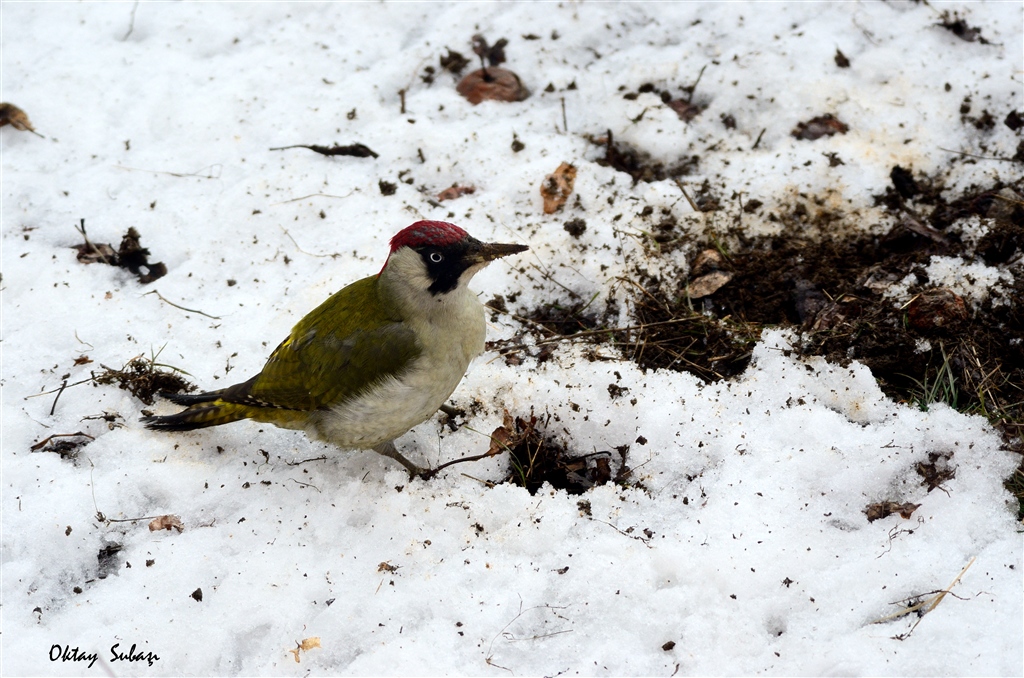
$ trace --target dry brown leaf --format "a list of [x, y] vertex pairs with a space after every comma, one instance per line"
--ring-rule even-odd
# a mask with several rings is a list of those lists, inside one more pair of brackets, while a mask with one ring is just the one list
[[701, 106], [682, 100], [668, 101], [667, 106], [675, 112], [681, 121], [688, 122], [698, 116], [703, 109]]
[[511, 447], [515, 446], [520, 438], [516, 438], [515, 429], [515, 422], [506, 408], [503, 417], [503, 424], [495, 429], [491, 435], [491, 443], [487, 455], [494, 456]]
[[692, 281], [688, 287], [688, 294], [691, 299], [699, 299], [711, 295], [731, 280], [734, 274], [731, 272], [718, 270], [706, 274]]
[[320, 637], [310, 637], [296, 643], [297, 647], [295, 649], [289, 650], [294, 656], [296, 663], [300, 663], [300, 652], [309, 650], [315, 648], [321, 648]]
[[85, 243], [74, 246], [78, 253], [77, 256], [78, 261], [87, 264], [102, 262], [116, 266], [117, 256], [117, 252], [107, 243]]
[[472, 38], [473, 51], [482, 59], [486, 58], [488, 62], [491, 66], [497, 66], [506, 61], [504, 51], [504, 47], [508, 45], [508, 40], [504, 38], [499, 39], [493, 46], [489, 45], [485, 37], [481, 34], [476, 34]]
[[864, 511], [869, 522], [888, 517], [894, 513], [898, 513], [903, 519], [910, 519], [915, 510], [921, 505], [908, 502], [903, 504], [899, 504], [889, 501], [868, 504]]
[[800, 140], [815, 140], [824, 136], [831, 136], [837, 134], [844, 134], [850, 129], [847, 125], [831, 114], [827, 114], [813, 118], [806, 122], [799, 122], [790, 135]]
[[149, 523], [149, 531], [168, 530], [174, 529], [181, 533], [184, 527], [179, 517], [172, 514], [168, 514], [157, 517]]
[[75, 246], [78, 261], [87, 264], [100, 262], [128, 269], [132, 273], [138, 276], [139, 282], [145, 284], [152, 282], [167, 274], [167, 266], [161, 262], [149, 263], [150, 251], [140, 245], [141, 236], [135, 227], [129, 227], [116, 252], [108, 243], [93, 243], [85, 236], [84, 218], [77, 229], [83, 235], [84, 243]]
[[440, 66], [445, 70], [458, 76], [471, 61], [465, 58], [461, 53], [454, 51], [447, 47], [447, 54], [439, 57]]
[[471, 72], [462, 79], [457, 86], [457, 92], [474, 105], [486, 100], [513, 102], [521, 101], [529, 97], [529, 92], [522, 84], [518, 76], [512, 71], [498, 67], [492, 66], [486, 69], [479, 69]]
[[392, 573], [396, 572], [399, 568], [399, 566], [391, 565], [389, 561], [382, 561], [378, 566], [378, 572], [387, 572]]
[[454, 184], [453, 185], [443, 190], [438, 194], [437, 199], [438, 201], [442, 201], [459, 198], [464, 195], [473, 194], [476, 189], [473, 185], [463, 186]]
[[16, 129], [22, 131], [29, 131], [40, 136], [35, 130], [26, 114], [21, 109], [14, 105], [9, 103], [0, 103], [0, 126], [10, 124]]
[[721, 269], [725, 264], [725, 259], [718, 250], [710, 249], [705, 249], [696, 255], [692, 264], [690, 274], [693, 276], [699, 276], [712, 271]]
[[545, 178], [541, 185], [540, 190], [544, 203], [543, 210], [545, 214], [552, 214], [562, 207], [572, 193], [577, 170], [574, 166], [563, 161], [556, 170]]
[[906, 306], [908, 322], [913, 327], [919, 329], [932, 329], [944, 327], [967, 319], [969, 315], [963, 298], [947, 288], [940, 287], [926, 290], [913, 298]]
[[505, 451], [511, 451], [535, 434], [536, 417], [532, 416], [529, 420], [518, 417], [513, 418], [506, 408], [503, 417], [503, 424], [495, 429], [491, 435], [491, 444], [487, 454], [493, 456]]

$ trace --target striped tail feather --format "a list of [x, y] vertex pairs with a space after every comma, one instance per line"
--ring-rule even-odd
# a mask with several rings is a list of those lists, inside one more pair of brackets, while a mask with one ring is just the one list
[[206, 394], [184, 397], [198, 400], [179, 400], [180, 396], [171, 399], [176, 403], [190, 405], [187, 409], [171, 415], [142, 417], [141, 421], [147, 429], [169, 431], [186, 431], [229, 423], [251, 417], [253, 408], [246, 405], [226, 402], [215, 396], [211, 398], [203, 399]]
[[224, 394], [224, 388], [216, 391], [212, 391], [195, 394], [164, 392], [159, 392], [157, 395], [178, 405], [189, 406], [200, 403], [207, 403], [215, 401]]

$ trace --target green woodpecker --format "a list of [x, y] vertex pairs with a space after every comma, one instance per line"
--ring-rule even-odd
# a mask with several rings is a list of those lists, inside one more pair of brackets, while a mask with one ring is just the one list
[[305, 431], [308, 436], [348, 449], [371, 449], [400, 463], [413, 475], [425, 471], [398, 453], [393, 441], [434, 414], [448, 399], [464, 375], [471, 360], [483, 351], [485, 334], [484, 306], [467, 286], [473, 276], [494, 259], [529, 249], [524, 245], [482, 243], [451, 223], [419, 220], [391, 238], [389, 256], [379, 274], [358, 281], [340, 290], [302, 319], [272, 353], [260, 373], [248, 380], [220, 390], [197, 394], [164, 394], [166, 398], [188, 408], [175, 414], [142, 418], [148, 429], [184, 431], [247, 419]]

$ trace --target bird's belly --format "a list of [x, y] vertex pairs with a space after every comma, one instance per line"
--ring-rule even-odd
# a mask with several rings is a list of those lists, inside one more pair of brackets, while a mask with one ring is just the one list
[[400, 379], [389, 378], [366, 393], [323, 412], [312, 424], [308, 432], [313, 436], [344, 448], [357, 449], [368, 449], [385, 442], [393, 440], [432, 416], [454, 391], [468, 367], [469, 359], [463, 361], [449, 357], [444, 364], [424, 360]]
[[446, 326], [421, 328], [418, 333], [423, 343], [423, 352], [414, 366], [398, 378], [390, 377], [365, 393], [324, 411], [307, 426], [307, 434], [345, 448], [354, 449], [368, 449], [397, 438], [434, 415], [439, 408], [451, 395], [464, 375], [470, 363], [484, 349], [485, 327], [483, 309], [475, 295], [467, 290], [460, 307], [456, 307]]

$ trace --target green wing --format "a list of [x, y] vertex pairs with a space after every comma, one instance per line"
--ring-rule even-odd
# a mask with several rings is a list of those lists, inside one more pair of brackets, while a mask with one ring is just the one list
[[364, 392], [390, 374], [403, 371], [422, 351], [412, 330], [407, 327], [394, 307], [383, 302], [378, 293], [377, 276], [370, 276], [350, 285], [332, 296], [302, 319], [270, 356], [262, 372], [251, 380], [225, 390], [221, 397], [224, 401], [308, 411], [333, 405]]

